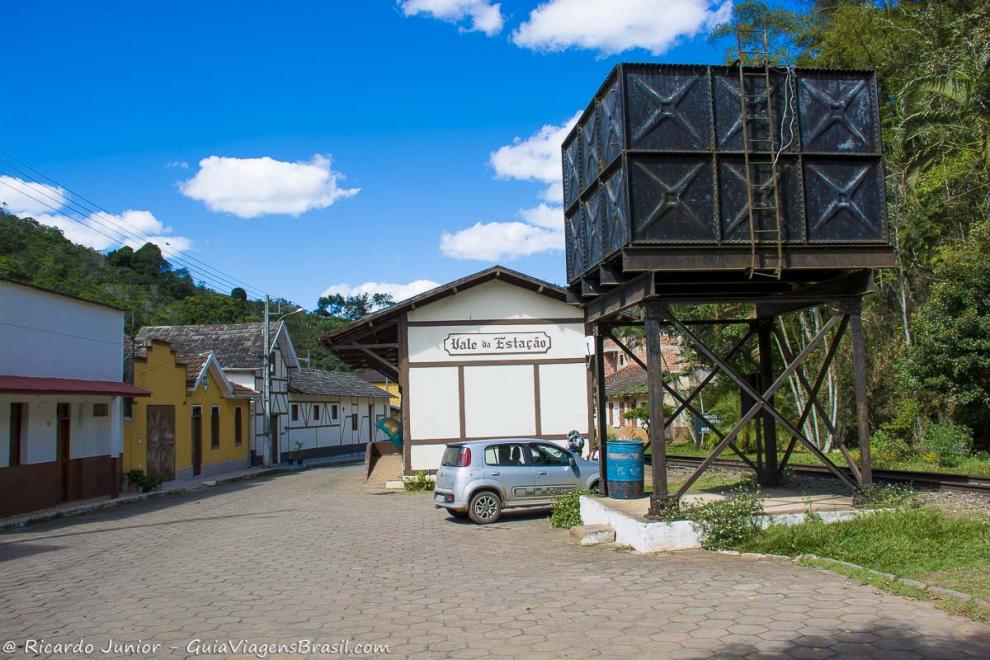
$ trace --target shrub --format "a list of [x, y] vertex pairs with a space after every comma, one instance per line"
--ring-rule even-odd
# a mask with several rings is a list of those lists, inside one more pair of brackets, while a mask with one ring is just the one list
[[412, 478], [404, 480], [403, 486], [406, 491], [418, 492], [421, 491], [432, 491], [435, 486], [435, 480], [424, 472], [420, 471]]
[[162, 482], [162, 478], [158, 475], [154, 473], [145, 474], [143, 470], [137, 469], [131, 469], [126, 474], [129, 483], [135, 484], [142, 492], [151, 492], [157, 489]]
[[758, 490], [738, 490], [723, 500], [712, 501], [692, 508], [690, 513], [691, 519], [701, 524], [706, 532], [701, 540], [702, 547], [708, 550], [717, 550], [734, 548], [755, 538], [760, 531], [759, 517], [763, 515], [763, 506]]
[[703, 527], [702, 547], [709, 550], [717, 550], [734, 548], [754, 538], [760, 530], [759, 519], [764, 513], [763, 506], [758, 489], [742, 487], [730, 492], [726, 498], [697, 505], [685, 505], [673, 501], [658, 511], [652, 518], [665, 522], [679, 521], [683, 520], [696, 522]]
[[583, 495], [588, 495], [592, 494], [590, 490], [584, 489], [576, 489], [566, 492], [553, 498], [551, 513], [549, 520], [551, 527], [558, 528], [569, 528], [583, 524], [580, 514], [580, 497]]
[[874, 508], [893, 508], [915, 504], [918, 493], [910, 487], [899, 484], [880, 485], [872, 484], [863, 488], [863, 492], [854, 498], [854, 503], [858, 506]]
[[940, 467], [955, 467], [972, 451], [972, 431], [967, 427], [950, 422], [942, 422], [929, 425], [923, 440], [923, 448], [927, 457], [932, 456]]
[[891, 463], [904, 459], [910, 455], [911, 449], [903, 439], [903, 437], [882, 428], [873, 433], [870, 439], [870, 446], [872, 455], [877, 462], [886, 463]]

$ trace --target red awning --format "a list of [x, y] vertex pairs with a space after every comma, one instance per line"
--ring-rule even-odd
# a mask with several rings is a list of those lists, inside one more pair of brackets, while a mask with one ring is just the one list
[[114, 381], [34, 377], [0, 375], [0, 393], [45, 394], [116, 396], [126, 396], [135, 397], [150, 396], [150, 392], [127, 383]]

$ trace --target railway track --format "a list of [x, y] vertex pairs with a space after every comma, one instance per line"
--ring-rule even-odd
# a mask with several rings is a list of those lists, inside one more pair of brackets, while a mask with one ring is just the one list
[[[990, 478], [930, 472], [904, 471], [895, 470], [873, 469], [874, 480], [916, 484], [990, 493]], [[821, 475], [834, 477], [831, 471], [823, 465], [792, 464], [788, 465], [794, 473]], [[696, 466], [704, 459], [697, 457], [668, 456], [667, 465]], [[712, 465], [720, 467], [748, 469], [746, 465], [740, 461], [728, 460], [715, 460]]]

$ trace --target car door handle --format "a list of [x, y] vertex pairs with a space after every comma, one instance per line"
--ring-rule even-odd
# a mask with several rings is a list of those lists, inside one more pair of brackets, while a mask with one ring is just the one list
[[497, 471], [495, 472], [489, 472], [490, 476], [500, 476], [501, 474], [502, 473]]
[[538, 471], [538, 475], [546, 475], [549, 473], [546, 471]]

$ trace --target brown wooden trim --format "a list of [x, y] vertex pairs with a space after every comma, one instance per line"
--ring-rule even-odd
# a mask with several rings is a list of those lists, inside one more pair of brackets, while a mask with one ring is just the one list
[[584, 317], [563, 317], [559, 318], [525, 318], [503, 319], [455, 320], [442, 320], [408, 321], [408, 327], [415, 327], [473, 326], [502, 325], [542, 325], [565, 324], [584, 324]]
[[459, 365], [458, 370], [459, 420], [459, 427], [460, 437], [466, 437], [466, 419], [465, 396], [465, 390], [464, 367]]
[[457, 438], [419, 439], [404, 442], [404, 445], [416, 446], [448, 444], [452, 443], [469, 442], [487, 440], [531, 440], [535, 441], [542, 440], [565, 440], [568, 438], [567, 434], [555, 434], [539, 435], [531, 434], [533, 435], [510, 436], [506, 435], [498, 436], [468, 437]]
[[540, 365], [534, 363], [533, 367], [534, 371], [534, 391], [535, 413], [535, 432], [537, 436], [542, 435], [541, 405], [540, 382]]
[[564, 364], [585, 364], [585, 357], [576, 358], [549, 358], [528, 360], [524, 359], [498, 360], [448, 361], [436, 361], [408, 362], [408, 368], [464, 367], [479, 366], [518, 366]]
[[402, 312], [397, 319], [398, 326], [397, 331], [399, 347], [399, 371], [398, 375], [401, 405], [400, 413], [403, 442], [403, 474], [411, 473], [411, 446], [409, 380], [408, 318], [407, 320], [407, 312]]

